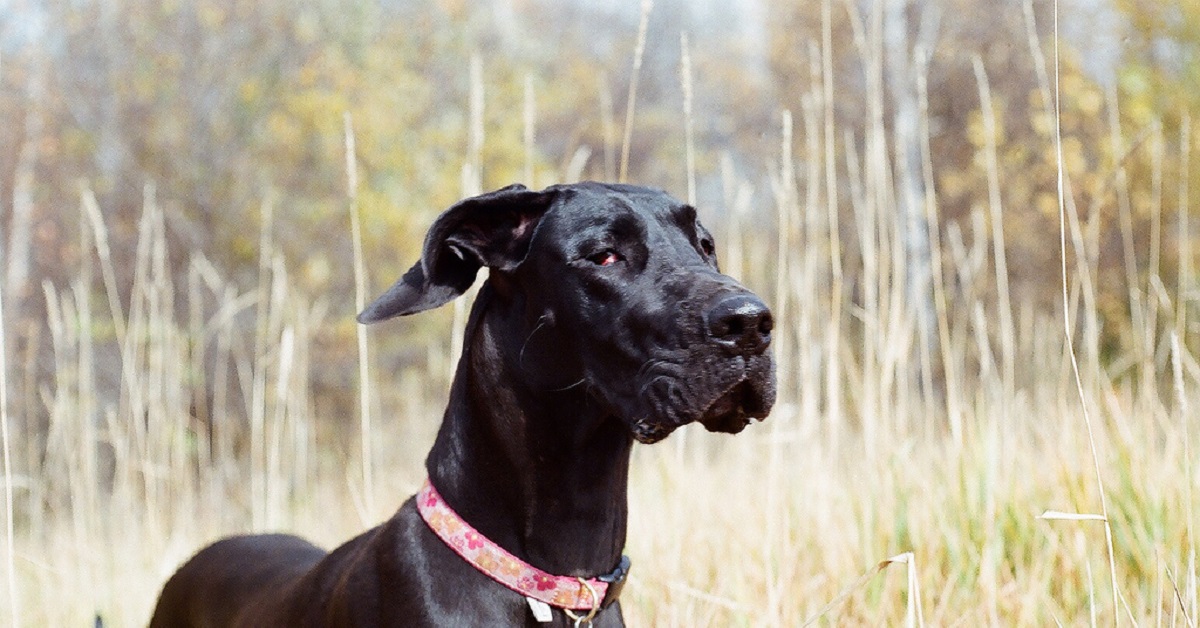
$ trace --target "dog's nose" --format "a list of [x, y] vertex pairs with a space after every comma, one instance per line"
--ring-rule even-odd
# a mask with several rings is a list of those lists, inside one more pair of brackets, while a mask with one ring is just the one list
[[743, 293], [725, 297], [714, 305], [707, 313], [707, 323], [712, 339], [731, 348], [750, 354], [761, 354], [770, 344], [773, 319], [770, 310], [760, 299], [752, 294]]

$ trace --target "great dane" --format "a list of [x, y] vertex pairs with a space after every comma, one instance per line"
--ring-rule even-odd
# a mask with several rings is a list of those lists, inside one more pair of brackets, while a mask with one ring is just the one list
[[481, 266], [491, 270], [470, 311], [463, 350], [439, 432], [427, 459], [428, 484], [390, 519], [329, 553], [288, 534], [240, 536], [219, 541], [199, 552], [166, 583], [151, 622], [151, 627], [462, 626], [623, 625], [618, 597], [626, 571], [627, 480], [632, 442], [654, 443], [682, 425], [697, 421], [711, 431], [734, 433], [767, 416], [775, 397], [774, 365], [768, 350], [774, 320], [764, 302], [718, 268], [713, 237], [697, 220], [696, 210], [663, 192], [642, 187], [587, 182], [532, 191], [518, 184], [459, 202], [438, 217], [426, 236], [421, 260], [357, 317], [364, 324], [440, 307], [470, 288]]

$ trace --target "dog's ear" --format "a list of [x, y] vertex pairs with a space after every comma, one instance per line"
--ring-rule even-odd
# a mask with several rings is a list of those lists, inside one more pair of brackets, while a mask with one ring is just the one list
[[534, 192], [516, 183], [496, 191], [463, 200], [441, 214], [427, 233], [421, 259], [396, 283], [361, 312], [356, 319], [361, 323], [369, 324], [438, 307], [454, 299], [468, 289], [482, 266], [505, 271], [514, 270], [526, 258], [535, 229], [557, 195], [554, 190]]

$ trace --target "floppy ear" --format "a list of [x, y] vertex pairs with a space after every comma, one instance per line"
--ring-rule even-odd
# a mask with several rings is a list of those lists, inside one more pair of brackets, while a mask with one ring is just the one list
[[438, 307], [459, 296], [469, 288], [481, 266], [507, 271], [515, 269], [525, 258], [536, 227], [554, 199], [555, 191], [534, 192], [517, 183], [493, 192], [463, 200], [441, 214], [427, 232], [421, 259], [396, 283], [361, 312], [356, 319], [361, 323], [369, 324]]

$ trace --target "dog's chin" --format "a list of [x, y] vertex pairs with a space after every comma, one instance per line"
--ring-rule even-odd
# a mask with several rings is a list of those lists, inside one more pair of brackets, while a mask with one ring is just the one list
[[749, 380], [744, 380], [739, 382], [713, 401], [702, 411], [683, 421], [661, 420], [643, 418], [632, 421], [631, 427], [634, 438], [640, 443], [651, 444], [663, 440], [679, 427], [688, 423], [697, 422], [703, 425], [708, 431], [735, 434], [740, 432], [752, 422], [765, 420], [774, 402], [774, 386], [761, 387], [755, 385]]
[[704, 412], [698, 420], [708, 431], [735, 434], [740, 432], [753, 421], [760, 421], [766, 418], [774, 402], [774, 391], [756, 386], [748, 380], [743, 380], [715, 400]]
[[682, 424], [668, 422], [656, 421], [648, 419], [638, 419], [633, 422], [632, 427], [632, 431], [634, 439], [639, 442], [645, 444], [652, 444], [663, 440]]

